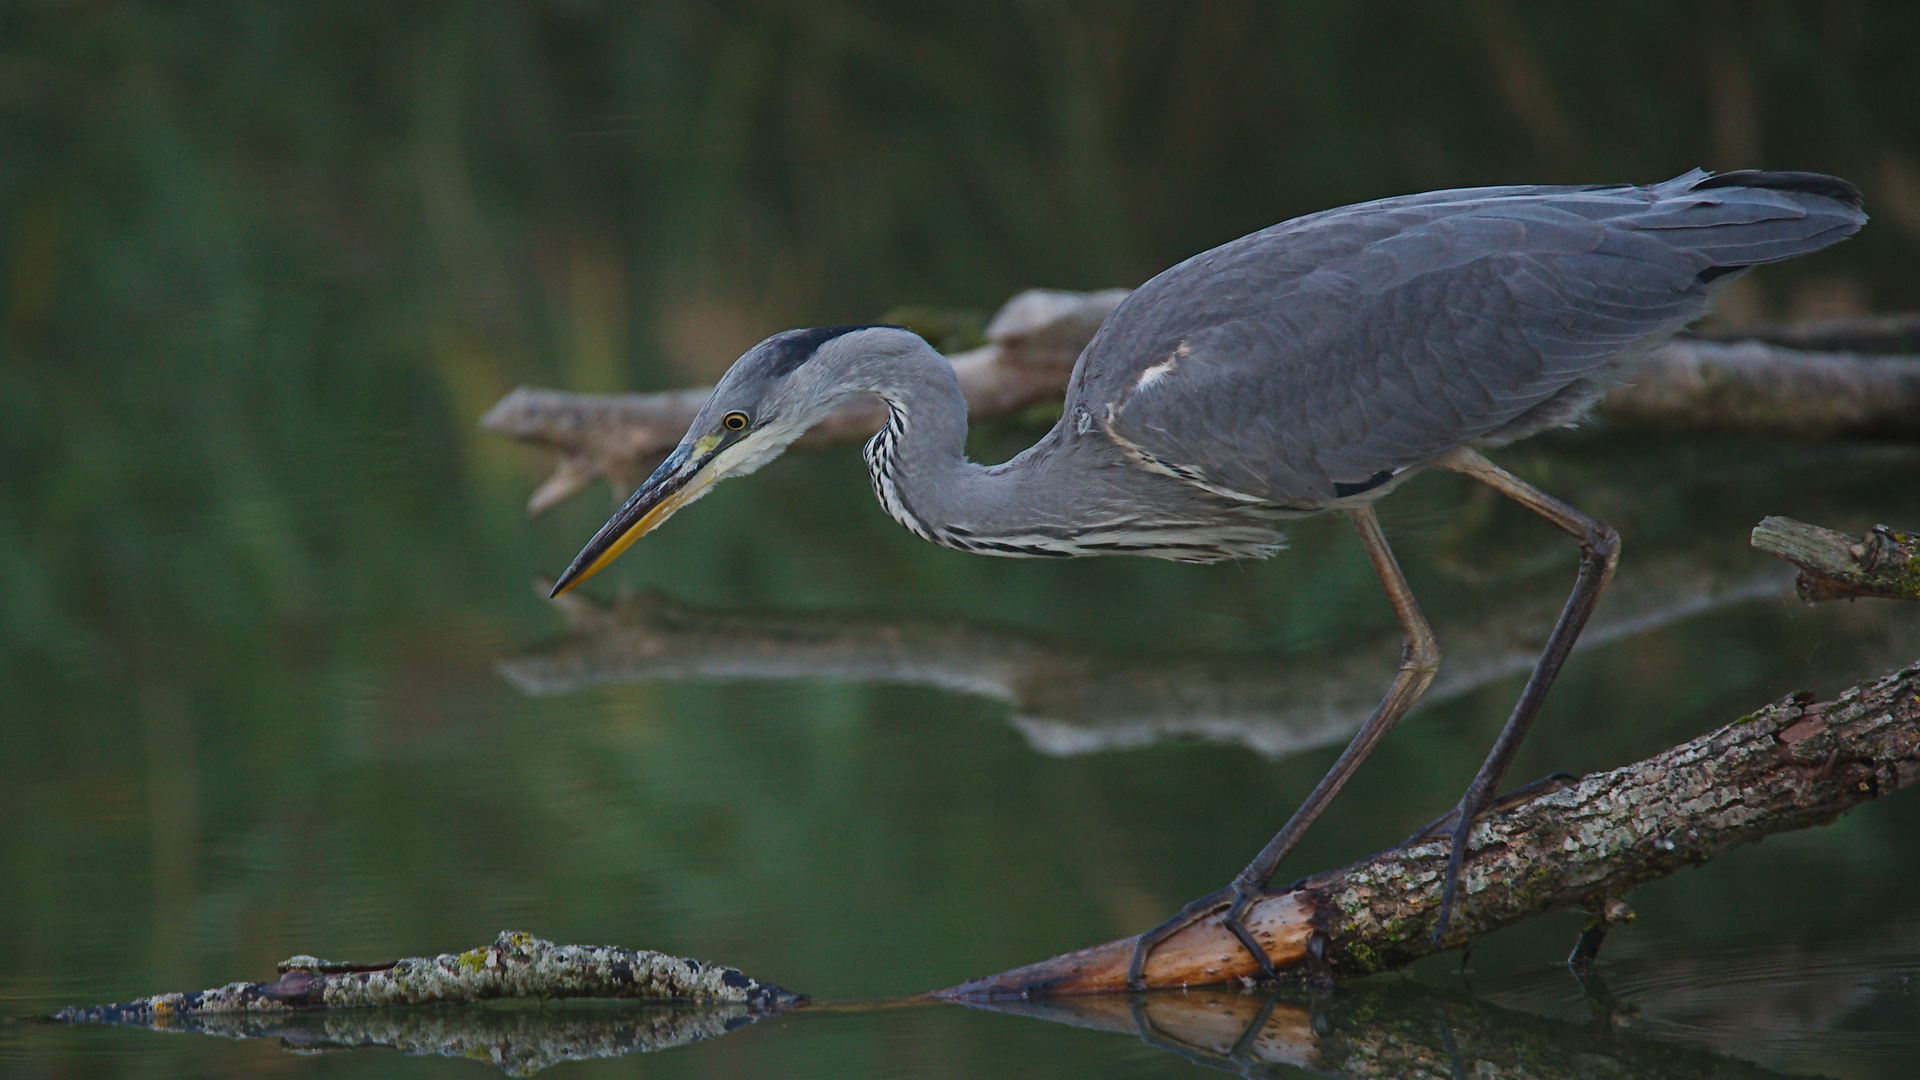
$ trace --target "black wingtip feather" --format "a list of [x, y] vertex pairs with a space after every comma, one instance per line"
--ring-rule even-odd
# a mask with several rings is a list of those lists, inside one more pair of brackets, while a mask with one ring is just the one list
[[1738, 170], [1714, 175], [1694, 184], [1691, 190], [1731, 187], [1751, 187], [1801, 192], [1836, 199], [1858, 210], [1862, 205], [1863, 200], [1861, 191], [1851, 182], [1829, 175], [1809, 172], [1746, 170]]

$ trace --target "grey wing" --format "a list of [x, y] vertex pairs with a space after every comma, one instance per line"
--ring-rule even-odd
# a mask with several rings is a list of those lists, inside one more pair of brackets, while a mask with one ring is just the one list
[[1466, 189], [1346, 207], [1275, 226], [1189, 259], [1142, 286], [1111, 315], [1082, 358], [1068, 396], [1141, 462], [1228, 493], [1310, 510], [1462, 444], [1499, 442], [1577, 418], [1603, 392], [1620, 358], [1705, 314], [1717, 283], [1747, 266], [1817, 250], [1852, 234], [1865, 219], [1849, 184], [1813, 174], [1730, 173], [1710, 178], [1698, 171], [1653, 187]]

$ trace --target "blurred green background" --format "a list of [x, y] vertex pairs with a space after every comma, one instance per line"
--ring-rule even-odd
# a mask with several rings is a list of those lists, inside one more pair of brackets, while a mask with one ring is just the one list
[[[477, 429], [476, 417], [517, 383], [599, 392], [699, 384], [775, 329], [870, 320], [907, 304], [985, 315], [1020, 288], [1129, 286], [1188, 254], [1298, 213], [1406, 191], [1481, 183], [1658, 181], [1693, 167], [1820, 169], [1859, 182], [1875, 220], [1854, 242], [1747, 278], [1723, 305], [1726, 322], [1920, 308], [1920, 7], [1906, 3], [1276, 3], [152, 4], [19, 0], [0, 11], [0, 915], [0, 1011], [11, 1015], [259, 976], [296, 951], [364, 960], [477, 945], [504, 927], [711, 958], [822, 997], [910, 993], [1141, 929], [1230, 877], [1320, 775], [1331, 748], [1272, 764], [1238, 746], [1193, 741], [1063, 758], [1034, 753], [994, 699], [856, 679], [661, 679], [530, 699], [491, 668], [562, 630], [531, 581], [560, 569], [609, 509], [597, 492], [533, 521], [522, 505], [549, 462]], [[1116, 656], [1326, 657], [1393, 626], [1357, 544], [1335, 523], [1307, 522], [1273, 563], [1200, 568], [1116, 559], [1062, 564], [974, 558], [916, 542], [874, 508], [854, 447], [787, 460], [713, 495], [603, 575], [713, 610], [958, 619]], [[1798, 687], [1830, 690], [1920, 655], [1915, 615], [1883, 604], [1810, 611], [1776, 597], [1727, 608], [1581, 654], [1568, 669], [1516, 775], [1617, 766]], [[1534, 440], [1500, 460], [1622, 527], [1628, 561], [1665, 553], [1735, 577], [1765, 569], [1743, 537], [1763, 513], [1787, 513], [1842, 528], [1920, 524], [1920, 458], [1901, 446], [1824, 446], [1592, 429]], [[1617, 956], [1739, 949], [1805, 932], [1809, 908], [1856, 940], [1920, 920], [1920, 800], [1909, 795], [1645, 890]], [[1179, 1072], [1192, 1066], [1137, 1045], [942, 1013], [781, 1030], [658, 1059], [689, 1071], [903, 1074]], [[1385, 503], [1386, 527], [1436, 623], [1496, 620], [1513, 590], [1565, 588], [1574, 551], [1525, 515], [1436, 476]], [[1518, 689], [1517, 677], [1414, 716], [1288, 866], [1331, 866], [1397, 838], [1453, 802]], [[66, 1032], [0, 1037], [0, 1070], [25, 1075], [243, 1073], [306, 1065], [270, 1049]], [[1571, 941], [1572, 917], [1490, 941], [1479, 968], [1549, 966]], [[1820, 1044], [1779, 1066], [1893, 1077], [1898, 1057]], [[1009, 421], [976, 434], [976, 457], [1004, 458], [1041, 430]], [[469, 1067], [381, 1057], [333, 1065], [366, 1072]]]

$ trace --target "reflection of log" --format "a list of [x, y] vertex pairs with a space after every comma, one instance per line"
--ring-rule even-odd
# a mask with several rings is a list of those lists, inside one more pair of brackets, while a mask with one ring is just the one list
[[347, 964], [298, 955], [280, 964], [281, 978], [269, 984], [235, 983], [203, 992], [166, 994], [115, 1005], [64, 1010], [53, 1019], [71, 1022], [166, 1023], [186, 1015], [265, 1013], [472, 1002], [508, 998], [533, 999], [586, 998], [723, 1003], [765, 1012], [795, 1007], [806, 999], [724, 967], [644, 950], [558, 945], [521, 932], [505, 931], [492, 945], [459, 953], [373, 964]]
[[1760, 1080], [1782, 1074], [1706, 1051], [1667, 1045], [1606, 1024], [1581, 1026], [1506, 1010], [1495, 1005], [1411, 983], [1369, 984], [1312, 999], [1211, 989], [1130, 998], [1117, 995], [996, 1002], [984, 1007], [1090, 1029], [1129, 1034], [1198, 1063], [1251, 1076], [1294, 1075], [1287, 1066], [1334, 1078], [1417, 1077], [1499, 1077], [1508, 1080], [1572, 1080], [1596, 1077], [1655, 1077], [1697, 1080]]
[[1781, 517], [1766, 517], [1752, 532], [1752, 545], [1757, 548], [1780, 556], [1801, 569], [1796, 582], [1799, 597], [1808, 602], [1867, 597], [1920, 600], [1920, 535], [1893, 532], [1883, 525], [1872, 528], [1865, 537], [1855, 537]]
[[[1618, 420], [1817, 437], [1851, 434], [1920, 438], [1920, 359], [1913, 344], [1920, 316], [1883, 316], [1812, 324], [1807, 329], [1764, 327], [1769, 340], [1795, 342], [1794, 348], [1755, 341], [1675, 340], [1643, 357], [1634, 373], [1601, 404], [1600, 412]], [[487, 429], [553, 450], [561, 457], [553, 475], [530, 496], [529, 511], [539, 513], [604, 475], [624, 496], [679, 441], [709, 392], [704, 389], [633, 395], [588, 395], [521, 387], [502, 399], [480, 421]], [[1093, 293], [1032, 291], [1016, 295], [987, 326], [988, 346], [951, 357], [974, 418], [1009, 414], [1061, 394], [1076, 357], [1125, 291]], [[880, 426], [885, 410], [865, 399], [851, 403], [812, 430], [801, 445], [823, 445], [865, 438]], [[1859, 356], [1839, 349], [1871, 351], [1876, 345], [1906, 353], [1898, 356]]]
[[[566, 636], [495, 666], [502, 677], [527, 694], [559, 694], [588, 686], [663, 678], [839, 678], [930, 686], [1002, 700], [1011, 707], [1010, 721], [1039, 752], [1060, 755], [1126, 749], [1180, 737], [1235, 742], [1275, 759], [1343, 741], [1369, 713], [1398, 658], [1402, 642], [1396, 632], [1358, 646], [1304, 656], [1114, 654], [1027, 634], [957, 621], [816, 613], [721, 613], [688, 608], [654, 592], [639, 592], [606, 609], [576, 592], [555, 601], [570, 625]], [[1633, 560], [1624, 564], [1577, 647], [1595, 647], [1747, 599], [1784, 594], [1788, 579], [1782, 568], [1736, 578], [1683, 558]], [[1444, 651], [1442, 670], [1421, 705], [1448, 701], [1529, 670], [1565, 595], [1557, 576], [1533, 590], [1502, 596], [1499, 619], [1435, 619]]]
[[[1766, 835], [1828, 822], [1853, 806], [1920, 780], [1920, 664], [1817, 704], [1794, 697], [1634, 765], [1598, 774], [1484, 820], [1475, 830], [1448, 936], [1440, 945], [1431, 940], [1447, 843], [1420, 837], [1348, 867], [1307, 878], [1296, 889], [1255, 903], [1245, 920], [1277, 964], [1302, 973], [1312, 938], [1324, 933], [1325, 974], [1357, 975], [1395, 968], [1443, 947], [1458, 947], [1502, 926], [1562, 907], [1594, 909], [1642, 883]], [[942, 996], [965, 999], [1122, 991], [1134, 939], [1124, 939], [943, 990]], [[1149, 985], [1171, 987], [1252, 977], [1258, 968], [1214, 916], [1176, 934], [1152, 953], [1144, 974]]]

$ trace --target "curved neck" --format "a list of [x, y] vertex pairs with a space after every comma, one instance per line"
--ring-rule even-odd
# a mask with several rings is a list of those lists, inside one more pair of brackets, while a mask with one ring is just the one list
[[979, 483], [989, 470], [966, 460], [967, 406], [950, 362], [923, 343], [887, 356], [865, 371], [864, 388], [887, 403], [890, 414], [884, 427], [866, 444], [864, 455], [876, 497], [891, 516], [920, 537], [951, 546], [957, 524], [963, 537], [968, 531], [967, 522], [988, 516], [1003, 517], [1007, 511], [991, 486]]
[[966, 461], [967, 406], [951, 363], [917, 338], [907, 347], [868, 354], [855, 361], [841, 384], [878, 396], [889, 405], [889, 421], [868, 443], [864, 453], [876, 496], [890, 515], [918, 536], [955, 549], [1007, 556], [1064, 556], [1129, 553], [1198, 561], [1271, 553], [1281, 539], [1265, 516], [1184, 482], [1153, 474], [1128, 461], [1109, 439], [1075, 436], [1066, 416], [1032, 446], [1004, 464], [984, 466]]

